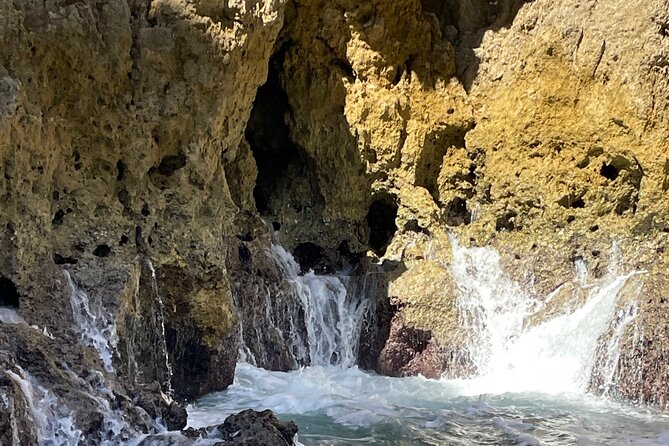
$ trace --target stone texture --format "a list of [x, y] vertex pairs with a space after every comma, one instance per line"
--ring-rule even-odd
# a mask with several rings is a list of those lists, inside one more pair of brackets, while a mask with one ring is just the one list
[[[134, 403], [147, 419], [158, 415], [172, 428], [182, 427], [183, 411], [171, 403], [162, 409], [160, 392], [172, 392], [180, 399], [191, 399], [231, 384], [238, 350], [238, 328], [225, 259], [228, 238], [245, 232], [250, 225], [238, 226], [235, 221], [239, 209], [235, 201], [252, 195], [255, 168], [243, 136], [257, 88], [267, 79], [267, 63], [283, 21], [284, 1], [209, 2], [205, 1], [86, 1], [4, 2], [0, 5], [0, 271], [3, 287], [19, 297], [19, 316], [53, 334], [68, 352], [85, 355], [66, 364], [103, 370], [96, 351], [80, 344], [63, 270], [67, 268], [78, 287], [88, 294], [91, 304], [116, 320], [118, 343], [114, 363], [118, 375], [106, 376], [110, 383], [124, 383], [136, 393], [154, 393], [118, 408], [131, 414]], [[78, 427], [94, 432], [91, 422], [100, 418], [89, 401], [76, 411]], [[155, 429], [153, 422], [132, 418], [130, 422], [145, 431]], [[70, 408], [78, 407], [81, 397], [61, 395]], [[12, 340], [1, 338], [0, 351], [13, 352]], [[58, 354], [46, 349], [42, 359], [52, 365]], [[33, 374], [36, 367], [28, 367], [19, 355], [15, 362]], [[101, 440], [91, 435], [90, 445]], [[254, 226], [263, 227], [255, 216]]]
[[[441, 356], [448, 357], [458, 343], [449, 327], [457, 327], [456, 294], [449, 271], [450, 243], [445, 234], [448, 227], [465, 245], [491, 246], [501, 251], [501, 263], [512, 279], [543, 297], [574, 276], [574, 260], [583, 259], [592, 275], [600, 278], [608, 269], [614, 240], [620, 245], [622, 270], [644, 269], [667, 243], [667, 73], [666, 2], [660, 0], [640, 3], [559, 1], [443, 2], [342, 2], [294, 2], [288, 10], [278, 49], [270, 65], [271, 90], [282, 96], [278, 122], [284, 142], [272, 151], [290, 147], [294, 158], [289, 168], [272, 171], [260, 169], [260, 177], [273, 176], [261, 213], [279, 225], [279, 241], [293, 250], [303, 242], [315, 243], [331, 254], [342, 244], [399, 263], [403, 272], [390, 278], [389, 295], [402, 314], [394, 319], [385, 353], [414, 351], [395, 368], [379, 367], [390, 374], [435, 373], [433, 366], [405, 368], [425, 346], [421, 336], [402, 336], [407, 333], [429, 333]], [[373, 247], [378, 222], [368, 218], [375, 201], [396, 209], [391, 235]], [[272, 150], [252, 131], [251, 148], [259, 159]], [[579, 299], [579, 293], [565, 293], [565, 299]], [[662, 317], [646, 317], [665, 327]], [[449, 361], [438, 360], [444, 371]]]
[[196, 429], [190, 428], [181, 432], [177, 432], [148, 436], [138, 444], [142, 446], [161, 446], [165, 445], [188, 446], [200, 443], [204, 440], [209, 444], [216, 446], [244, 446], [248, 445], [267, 446], [292, 446], [298, 429], [294, 422], [280, 422], [270, 410], [259, 412], [250, 409], [230, 416], [220, 425], [207, 428]]
[[378, 272], [373, 289], [379, 314], [367, 324], [360, 363], [392, 375], [468, 374], [468, 365], [459, 362], [457, 291], [450, 274], [452, 231], [464, 245], [495, 247], [509, 276], [544, 297], [572, 276], [574, 259], [583, 259], [595, 277], [608, 269], [613, 241], [619, 243], [623, 269], [647, 269], [642, 285], [650, 298], [639, 302], [643, 337], [626, 341], [620, 364], [621, 395], [666, 406], [667, 370], [657, 364], [665, 355], [666, 246], [669, 242], [668, 5], [664, 0], [638, 2], [557, 0], [448, 1], [258, 0], [218, 2], [199, 0], [56, 1], [3, 2], [0, 6], [0, 267], [4, 303], [19, 297], [19, 315], [86, 355], [93, 368], [102, 369], [94, 351], [79, 345], [62, 269], [66, 268], [83, 291], [118, 322], [118, 349], [114, 362], [121, 380], [132, 386], [156, 386], [186, 400], [230, 384], [241, 337], [255, 340], [268, 368], [291, 369], [285, 337], [261, 330], [266, 295], [277, 309], [286, 304], [278, 267], [264, 254], [273, 239], [288, 248], [307, 267], [323, 272], [347, 268], [358, 280]]

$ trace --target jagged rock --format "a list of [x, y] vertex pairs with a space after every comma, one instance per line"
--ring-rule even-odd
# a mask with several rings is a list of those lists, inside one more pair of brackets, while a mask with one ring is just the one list
[[293, 446], [293, 440], [298, 431], [297, 426], [292, 422], [280, 422], [270, 410], [259, 412], [252, 410], [246, 410], [237, 414], [231, 415], [220, 425], [207, 428], [195, 429], [191, 428], [181, 432], [150, 436], [142, 440], [138, 445], [143, 446], [161, 446], [165, 445], [184, 446], [196, 444], [198, 439], [210, 440], [207, 444], [218, 446], [243, 446], [247, 445], [262, 446]]
[[[391, 357], [388, 374], [437, 373], [460, 346], [447, 228], [465, 245], [496, 247], [511, 278], [546, 296], [570, 276], [574, 259], [584, 259], [595, 276], [608, 269], [614, 240], [621, 247], [621, 268], [650, 270], [645, 283], [653, 297], [666, 295], [665, 262], [669, 233], [668, 23], [665, 0], [643, 2], [558, 0], [449, 1], [318, 0], [223, 2], [180, 0], [77, 1], [2, 2], [0, 10], [0, 302], [18, 309], [19, 317], [52, 333], [72, 358], [68, 366], [86, 364], [92, 373], [106, 368], [92, 349], [82, 347], [64, 271], [117, 328], [116, 377], [106, 377], [116, 386], [157, 385], [184, 400], [227, 387], [232, 381], [242, 328], [253, 333], [268, 368], [293, 368], [284, 338], [258, 329], [259, 288], [279, 297], [283, 285], [275, 264], [263, 257], [273, 237], [319, 272], [343, 267], [361, 279], [381, 262], [395, 263], [394, 272], [380, 275], [374, 287], [381, 315], [371, 325], [360, 354], [368, 368], [377, 368], [382, 349]], [[656, 365], [665, 356], [667, 323], [661, 312], [662, 296], [639, 303], [645, 335], [641, 344], [625, 344], [619, 367], [624, 397], [666, 405], [667, 370]], [[8, 363], [34, 364], [41, 350], [29, 341]], [[151, 401], [145, 405], [178, 427], [181, 414], [155, 410]], [[633, 383], [629, 369], [632, 361], [640, 361], [644, 379]], [[0, 350], [14, 351], [14, 335], [1, 337]], [[119, 398], [119, 410], [132, 412], [130, 399]], [[405, 333], [420, 333], [420, 345], [405, 339]], [[100, 417], [81, 421], [94, 431]]]

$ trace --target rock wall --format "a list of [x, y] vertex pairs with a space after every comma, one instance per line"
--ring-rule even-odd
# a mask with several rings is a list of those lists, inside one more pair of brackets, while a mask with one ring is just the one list
[[[231, 384], [237, 355], [237, 323], [226, 266], [226, 253], [230, 240], [263, 223], [256, 219], [240, 227], [236, 221], [239, 197], [251, 196], [255, 177], [254, 161], [243, 163], [247, 153], [244, 132], [258, 86], [266, 81], [268, 61], [283, 22], [283, 1], [216, 2], [167, 0], [151, 1], [101, 1], [0, 2], [0, 172], [0, 304], [16, 307], [26, 326], [13, 332], [20, 340], [32, 332], [27, 325], [39, 326], [73, 352], [63, 358], [45, 348], [44, 361], [36, 361], [16, 352], [6, 370], [21, 368], [40, 379], [52, 368], [77, 370], [84, 365], [101, 371], [108, 382], [123, 382], [133, 394], [148, 384], [147, 395], [171, 392], [180, 399], [189, 399]], [[80, 309], [72, 305], [64, 270], [69, 271], [75, 284], [88, 295], [92, 312], [108, 315], [115, 322], [113, 372], [106, 373], [96, 351], [84, 345], [74, 317]], [[62, 391], [58, 396], [83, 420], [97, 408], [78, 403], [72, 392]], [[162, 414], [149, 409], [145, 429], [155, 429], [152, 419]], [[15, 346], [3, 337], [0, 350], [14, 352]]]
[[[574, 275], [574, 260], [583, 258], [592, 277], [600, 277], [610, 265], [614, 240], [621, 248], [623, 270], [649, 270], [644, 279], [659, 297], [668, 292], [661, 287], [668, 237], [667, 56], [666, 1], [643, 3], [548, 1], [508, 2], [356, 2], [296, 1], [288, 6], [284, 28], [272, 60], [266, 94], [281, 101], [272, 105], [259, 94], [254, 111], [263, 123], [269, 110], [278, 111], [281, 139], [258, 133], [252, 124], [246, 134], [259, 164], [260, 178], [271, 176], [255, 190], [263, 204], [258, 210], [278, 229], [280, 242], [296, 251], [307, 243], [324, 258], [351, 251], [387, 261], [389, 301], [395, 310], [387, 342], [379, 357], [369, 361], [377, 370], [391, 374], [462, 375], [473, 371], [463, 358], [456, 300], [457, 291], [450, 273], [451, 244], [445, 233], [450, 230], [463, 244], [494, 247], [502, 253], [502, 264], [512, 278], [544, 297]], [[631, 353], [637, 358], [664, 357], [665, 310], [660, 297], [639, 302], [645, 342], [644, 353]], [[635, 390], [643, 383], [657, 393], [668, 374], [644, 359], [634, 385], [626, 386], [625, 396], [649, 401], [650, 390]], [[293, 154], [285, 168], [263, 170], [262, 161], [285, 149]], [[632, 377], [622, 360], [618, 373]], [[664, 397], [651, 401], [663, 405]], [[283, 141], [272, 148], [269, 141]]]
[[[94, 351], [81, 345], [64, 271], [116, 325], [115, 376], [131, 387], [155, 383], [183, 400], [226, 387], [231, 382], [242, 330], [252, 331], [268, 368], [292, 368], [281, 340], [262, 330], [260, 289], [280, 301], [282, 278], [265, 252], [273, 238], [291, 251], [304, 268], [324, 272], [344, 269], [360, 279], [374, 273], [378, 315], [368, 325], [359, 363], [388, 374], [464, 375], [472, 371], [461, 353], [455, 286], [450, 273], [452, 231], [463, 244], [496, 247], [509, 274], [545, 296], [573, 273], [574, 259], [583, 259], [595, 277], [607, 269], [613, 240], [620, 244], [624, 268], [650, 271], [643, 279], [649, 297], [639, 302], [644, 342], [629, 340], [620, 361], [621, 395], [665, 406], [667, 373], [655, 359], [667, 356], [666, 264], [669, 233], [668, 19], [666, 2], [526, 1], [245, 0], [63, 1], [2, 3], [0, 10], [0, 302], [17, 309], [27, 324], [42, 327], [66, 344], [85, 351], [102, 371]], [[39, 362], [25, 362], [19, 354], [14, 361], [31, 373], [39, 373]]]

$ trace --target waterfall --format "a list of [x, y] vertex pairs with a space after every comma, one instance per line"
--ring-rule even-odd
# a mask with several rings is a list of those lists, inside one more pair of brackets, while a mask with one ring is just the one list
[[[628, 279], [644, 272], [618, 273], [617, 247], [614, 245], [611, 267], [605, 276], [589, 283], [587, 268], [584, 262], [575, 262], [575, 285], [588, 294], [585, 303], [574, 311], [541, 321], [538, 325], [528, 327], [527, 318], [538, 314], [553, 297], [554, 292], [545, 299], [539, 299], [506, 276], [499, 265], [499, 254], [488, 248], [464, 248], [452, 237], [453, 259], [451, 270], [459, 291], [458, 304], [467, 343], [467, 352], [477, 369], [478, 377], [472, 383], [487, 392], [510, 391], [582, 392], [586, 390], [595, 364], [599, 339], [609, 328], [616, 317], [618, 296]], [[636, 306], [632, 306], [618, 315], [619, 322], [609, 343], [605, 366], [615, 370], [620, 339], [625, 328], [636, 314]], [[613, 371], [608, 371], [608, 380], [612, 379]]]
[[349, 297], [345, 286], [341, 279], [335, 276], [317, 275], [312, 271], [300, 276], [300, 268], [292, 256], [280, 245], [272, 245], [272, 252], [279, 263], [288, 281], [292, 284], [295, 294], [300, 300], [305, 322], [310, 365], [338, 365], [349, 367], [355, 364], [357, 357], [357, 350], [362, 320], [366, 311], [368, 301]]
[[116, 346], [117, 339], [116, 334], [116, 325], [111, 315], [106, 313], [100, 303], [92, 308], [87, 294], [80, 289], [74, 282], [69, 272], [65, 270], [63, 270], [70, 292], [70, 302], [75, 322], [83, 340], [86, 344], [93, 347], [97, 350], [106, 370], [110, 373], [114, 371], [112, 363], [113, 353]]
[[[40, 444], [54, 446], [70, 446], [78, 444], [82, 436], [82, 432], [76, 429], [71, 411], [60, 403], [55, 395], [38, 384], [36, 380], [21, 368], [17, 366], [18, 373], [9, 370], [5, 372], [18, 387], [23, 395], [27, 415], [32, 419], [35, 436]], [[18, 431], [17, 426], [13, 426], [14, 433]]]
[[[266, 324], [262, 330], [274, 332], [277, 338], [285, 342], [295, 365], [333, 365], [348, 367], [355, 366], [363, 319], [369, 308], [369, 299], [362, 299], [347, 292], [346, 284], [347, 278], [343, 276], [317, 275], [312, 271], [300, 275], [300, 267], [289, 252], [279, 245], [273, 245], [268, 253], [280, 268], [289, 289], [273, 295], [268, 288], [257, 289], [263, 307], [262, 321], [254, 320], [254, 324]], [[241, 359], [255, 365], [260, 365], [258, 360], [264, 352], [253, 352], [249, 340], [251, 328], [241, 325], [242, 346], [239, 353]]]

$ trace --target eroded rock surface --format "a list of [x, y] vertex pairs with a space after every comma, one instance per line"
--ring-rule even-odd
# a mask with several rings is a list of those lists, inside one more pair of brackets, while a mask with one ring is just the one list
[[[278, 332], [265, 331], [267, 298], [280, 310], [286, 284], [267, 251], [273, 240], [291, 251], [304, 268], [323, 273], [346, 270], [352, 287], [373, 297], [378, 312], [365, 323], [360, 365], [392, 375], [462, 376], [474, 371], [463, 353], [452, 264], [453, 233], [462, 245], [495, 247], [510, 278], [545, 297], [574, 276], [574, 260], [582, 260], [593, 277], [600, 277], [610, 268], [616, 243], [621, 271], [644, 270], [638, 316], [625, 339], [617, 372], [620, 396], [666, 407], [666, 344], [667, 247], [669, 243], [668, 6], [664, 0], [640, 2], [559, 0], [447, 1], [260, 0], [219, 2], [187, 0], [82, 1], [3, 2], [0, 9], [0, 303], [86, 359], [65, 360], [103, 372], [110, 383], [191, 399], [231, 384], [241, 338], [267, 368], [286, 370], [294, 367], [281, 320], [272, 321]], [[98, 320], [108, 320], [113, 372], [84, 340], [72, 294], [75, 288], [83, 292]], [[146, 397], [135, 402], [152, 418], [158, 414], [177, 427], [181, 416]], [[11, 347], [7, 336], [0, 346], [11, 362], [35, 375], [39, 370]], [[565, 292], [556, 302], [581, 299], [577, 293]], [[37, 344], [38, 332], [14, 335]], [[75, 408], [74, 393], [60, 393], [66, 403]], [[545, 314], [559, 314], [563, 307], [557, 304]]]

